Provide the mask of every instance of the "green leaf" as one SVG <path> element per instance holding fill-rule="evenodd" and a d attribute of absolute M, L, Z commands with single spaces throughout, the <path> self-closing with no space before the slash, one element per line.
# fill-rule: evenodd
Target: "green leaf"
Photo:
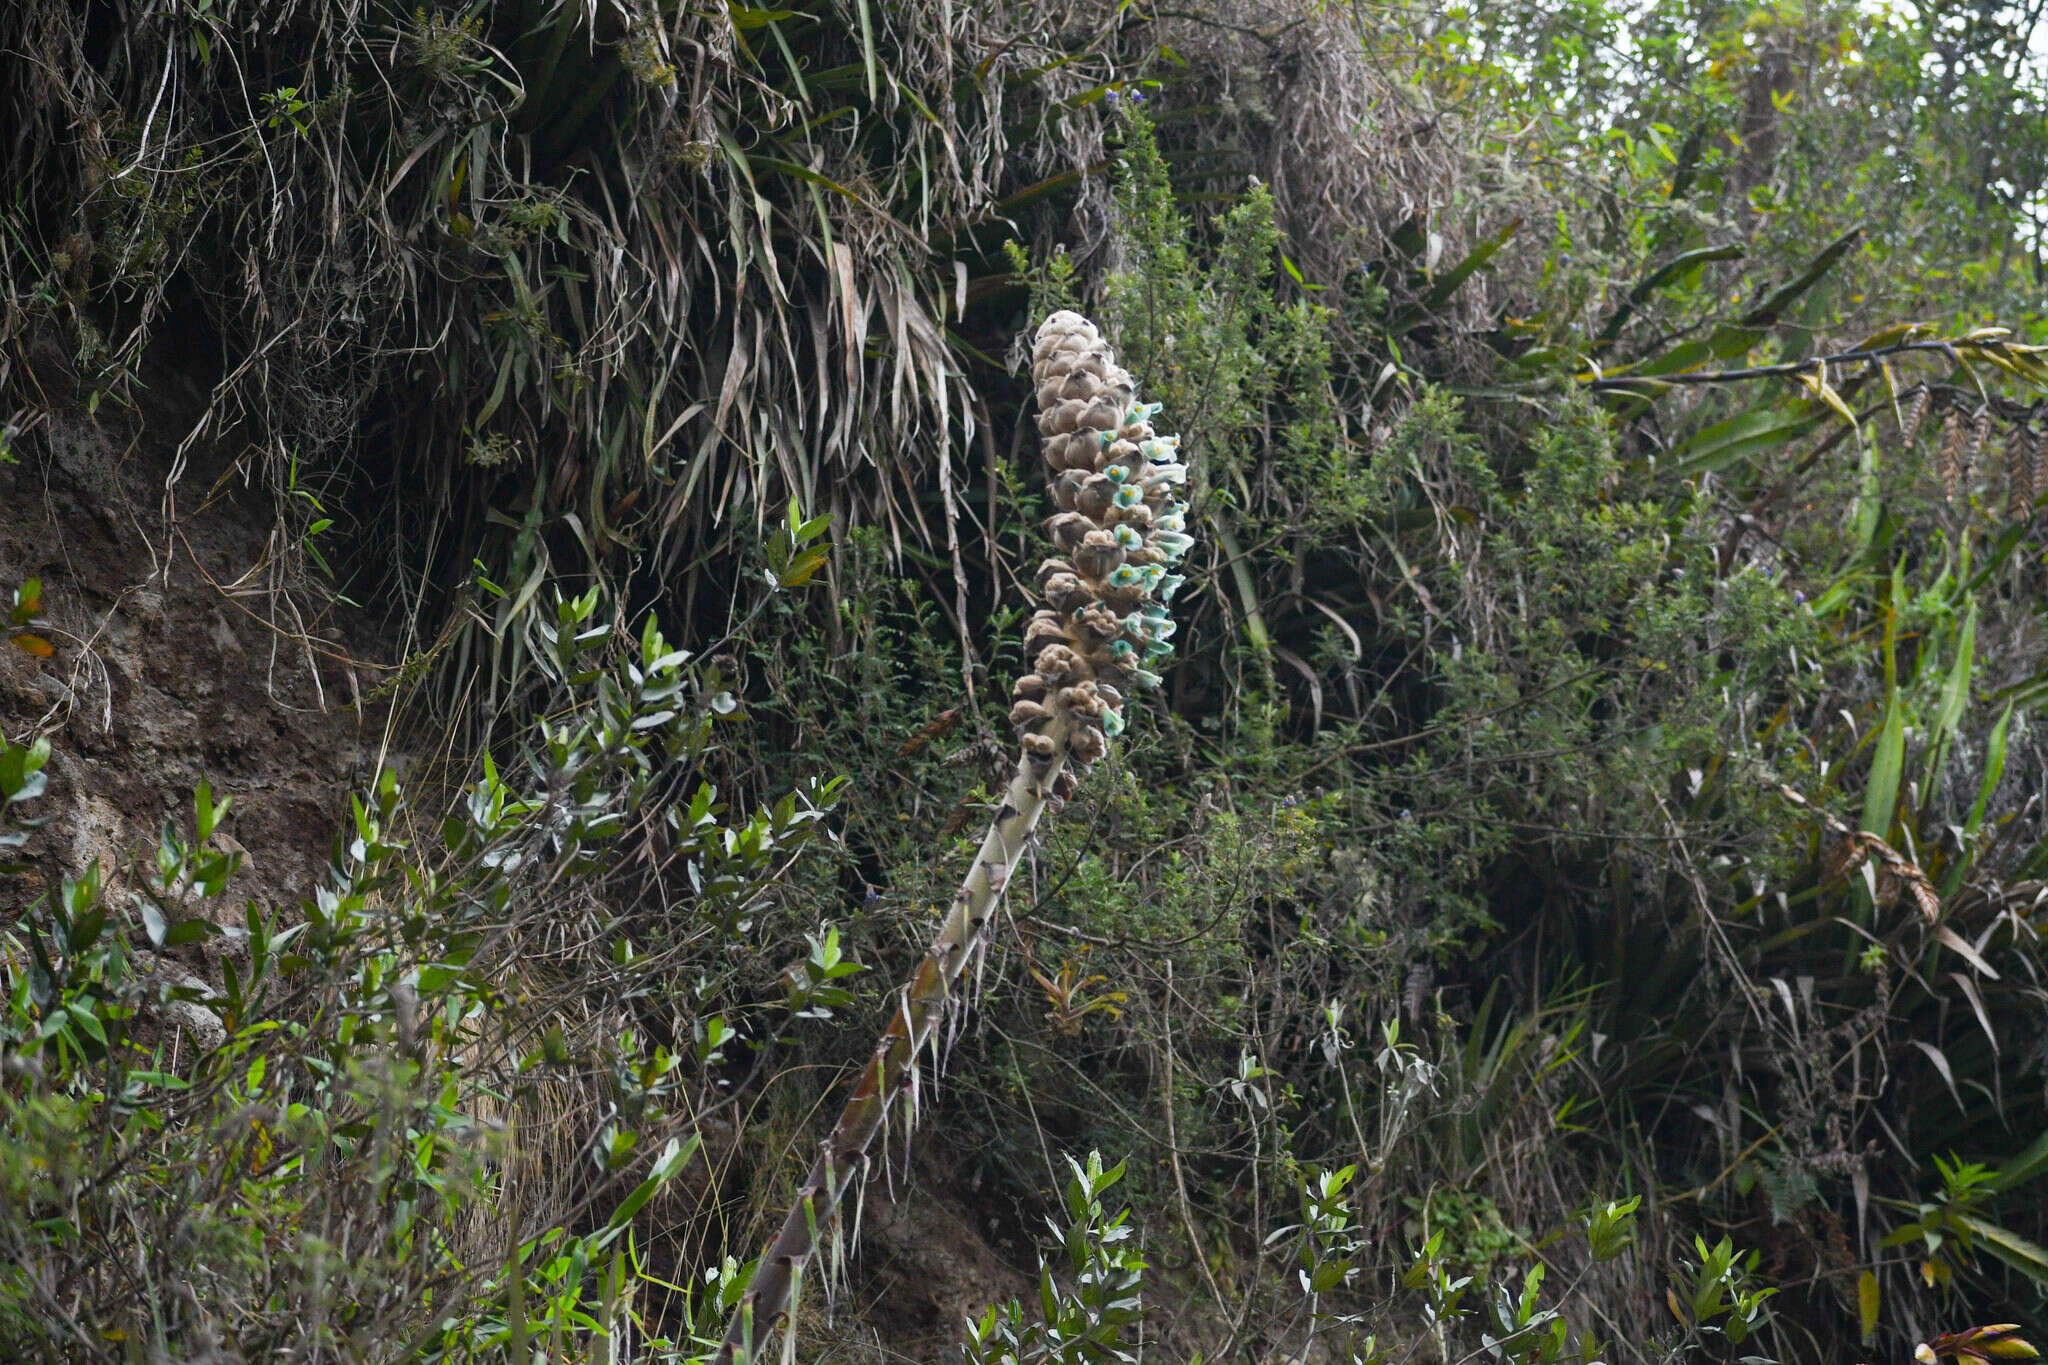
<path fill-rule="evenodd" d="M 1617 337 L 1637 307 L 1654 292 L 1672 278 L 1711 262 L 1739 259 L 1746 255 L 1746 248 L 1736 244 L 1697 248 L 1680 254 L 1657 269 L 1632 288 L 1626 300 L 1610 318 L 1601 333 L 1602 339 L 1611 341 Z"/>
<path fill-rule="evenodd" d="M 1800 276 L 1773 293 L 1759 306 L 1741 319 L 1742 324 L 1749 326 L 1767 326 L 1776 322 L 1787 307 L 1820 280 L 1862 235 L 1861 227 L 1850 230 L 1825 248 Z"/>
<path fill-rule="evenodd" d="M 1956 655 L 1943 686 L 1928 737 L 1929 760 L 1926 786 L 1932 780 L 1934 765 L 1938 761 L 1940 746 L 1955 733 L 1967 701 L 1974 667 L 1974 642 L 1977 620 L 1977 605 L 1973 598 L 1958 633 Z"/>
<path fill-rule="evenodd" d="M 1716 471 L 1750 454 L 1780 446 L 1827 422 L 1829 413 L 1808 408 L 1796 410 L 1775 406 L 1742 413 L 1699 431 L 1676 452 L 1677 460 L 1667 471 L 1680 476 Z"/>
<path fill-rule="evenodd" d="M 729 4 L 729 14 L 734 27 L 741 30 L 752 30 L 761 28 L 771 23 L 795 17 L 796 12 L 791 10 L 752 8 Z"/>
<path fill-rule="evenodd" d="M 2013 708 L 2010 701 L 1988 737 L 1983 778 L 1965 828 L 1965 841 L 1973 840 L 1981 828 L 1991 799 L 2002 777 L 2006 759 L 2007 731 Z"/>
<path fill-rule="evenodd" d="M 165 937 L 169 926 L 160 906 L 150 899 L 138 897 L 137 902 L 147 936 L 152 945 L 161 948 L 164 944 Z"/>
<path fill-rule="evenodd" d="M 2048 1131 L 2044 1131 L 2032 1144 L 2001 1167 L 1988 1182 L 1988 1188 L 1996 1192 L 2003 1192 L 2020 1186 L 2048 1173 Z"/>
<path fill-rule="evenodd" d="M 686 1141 L 671 1139 L 653 1165 L 648 1176 L 620 1203 L 607 1220 L 607 1228 L 612 1231 L 622 1230 L 656 1192 L 684 1167 L 699 1147 L 699 1135 L 692 1133 Z"/>
<path fill-rule="evenodd" d="M 217 927 L 205 919 L 195 916 L 170 926 L 164 936 L 161 947 L 176 947 L 200 941 L 217 933 Z"/>
<path fill-rule="evenodd" d="M 2039 1284 L 2048 1285 L 2048 1251 L 2004 1227 L 1962 1212 L 1950 1210 L 1948 1216 L 1956 1223 L 1974 1234 L 1982 1247 L 1996 1258 Z"/>
<path fill-rule="evenodd" d="M 1888 831 L 1898 794 L 1903 759 L 1904 719 L 1898 691 L 1895 687 L 1888 694 L 1884 722 L 1876 743 L 1860 828 L 1883 838 Z"/>
<path fill-rule="evenodd" d="M 11 626 L 23 627 L 39 614 L 42 585 L 39 576 L 26 579 L 14 595 L 15 599 L 9 618 Z"/>
<path fill-rule="evenodd" d="M 797 555 L 779 575 L 778 582 L 782 588 L 794 588 L 806 585 L 827 560 L 827 551 L 814 548 Z"/>
<path fill-rule="evenodd" d="M 1397 335 L 1420 323 L 1430 312 L 1449 300 L 1470 277 L 1488 263 L 1492 258 L 1523 225 L 1523 218 L 1517 217 L 1483 241 L 1450 269 L 1437 275 L 1433 285 L 1416 306 L 1406 310 L 1390 325 L 1390 331 Z"/>
<path fill-rule="evenodd" d="M 103 1047 L 108 1043 L 103 1026 L 95 1013 L 84 1005 L 74 1002 L 65 1004 L 65 1011 L 81 1030 Z"/>
<path fill-rule="evenodd" d="M 1894 569 L 1884 637 L 1885 718 L 1876 742 L 1860 828 L 1882 838 L 1887 836 L 1897 800 L 1902 772 L 1905 716 L 1897 675 L 1896 636 L 1904 599 L 1903 562 Z"/>

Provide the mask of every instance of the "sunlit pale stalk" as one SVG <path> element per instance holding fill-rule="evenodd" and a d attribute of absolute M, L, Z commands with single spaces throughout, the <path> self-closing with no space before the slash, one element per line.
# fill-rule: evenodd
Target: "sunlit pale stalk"
<path fill-rule="evenodd" d="M 1175 628 L 1166 606 L 1182 580 L 1169 571 L 1191 545 L 1177 488 L 1186 480 L 1175 437 L 1156 435 L 1149 421 L 1157 406 L 1138 404 L 1133 382 L 1093 324 L 1073 312 L 1058 312 L 1041 325 L 1032 354 L 1039 426 L 1056 511 L 1045 527 L 1061 554 L 1044 562 L 1037 577 L 1044 603 L 1025 634 L 1035 670 L 1017 681 L 1011 716 L 1020 733 L 1020 759 L 988 832 L 935 940 L 898 997 L 898 1007 L 734 1313 L 716 1360 L 719 1365 L 750 1359 L 789 1311 L 795 1291 L 891 1108 L 903 1091 L 965 965 L 970 960 L 1050 798 L 1070 790 L 1073 772 L 1104 756 L 1109 739 L 1122 731 L 1124 694 L 1130 685 L 1155 685 Z"/>

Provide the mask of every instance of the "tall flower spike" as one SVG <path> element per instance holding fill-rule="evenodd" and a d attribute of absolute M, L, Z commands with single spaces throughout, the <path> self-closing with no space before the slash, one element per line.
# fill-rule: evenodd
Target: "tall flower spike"
<path fill-rule="evenodd" d="M 1045 561 L 1037 579 L 1046 604 L 1030 618 L 1025 637 L 1034 670 L 1017 681 L 1011 717 L 1020 732 L 1020 760 L 991 826 L 935 940 L 910 978 L 853 1094 L 735 1308 L 714 1365 L 759 1361 L 847 1192 L 861 1177 L 869 1146 L 915 1074 L 915 1066 L 1055 790 L 1068 774 L 1104 756 L 1110 740 L 1125 730 L 1124 697 L 1133 684 L 1157 685 L 1160 679 L 1141 664 L 1165 659 L 1173 626 L 1164 604 L 1183 580 L 1163 568 L 1187 550 L 1183 508 L 1169 490 L 1186 475 L 1177 458 L 1177 438 L 1157 436 L 1150 424 L 1159 407 L 1136 402 L 1135 385 L 1092 322 L 1063 310 L 1042 324 L 1033 349 L 1033 385 L 1041 408 L 1038 423 L 1056 512 L 1045 529 L 1063 556 Z"/>
<path fill-rule="evenodd" d="M 1081 627 L 1086 611 L 1100 603 L 1120 618 L 1165 619 L 1164 604 L 1181 581 L 1163 568 L 1181 559 L 1194 543 L 1185 530 L 1185 509 L 1172 490 L 1186 479 L 1177 436 L 1158 434 L 1151 424 L 1160 406 L 1137 401 L 1134 383 L 1096 327 L 1080 314 L 1062 311 L 1049 317 L 1039 330 L 1033 350 L 1033 383 L 1041 401 L 1038 425 L 1055 487 L 1066 470 L 1107 476 L 1116 490 L 1100 519 L 1082 509 L 1066 515 L 1086 518 L 1090 525 L 1060 528 L 1080 544 L 1094 531 L 1114 529 L 1108 545 L 1122 554 L 1101 553 L 1074 559 L 1080 586 L 1036 622 L 1026 647 L 1036 655 L 1050 643 L 1066 647 L 1057 662 L 1068 668 L 1077 657 L 1085 676 L 1121 689 L 1156 678 L 1139 666 L 1132 643 L 1120 635 L 1105 639 Z M 1097 717 L 1062 716 L 1055 711 L 1043 717 L 1025 713 L 1019 728 L 1037 734 L 1063 723 L 1069 760 L 1083 763 L 1074 739 L 1086 728 L 1119 733 L 1124 719 L 1116 707 Z M 1169 621 L 1144 633 L 1156 644 L 1172 633 Z M 1062 638 L 1047 638 L 1056 624 Z"/>

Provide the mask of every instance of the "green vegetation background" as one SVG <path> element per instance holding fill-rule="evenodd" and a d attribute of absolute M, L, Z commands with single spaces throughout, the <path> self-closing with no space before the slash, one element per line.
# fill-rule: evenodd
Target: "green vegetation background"
<path fill-rule="evenodd" d="M 0 14 L 0 415 L 21 484 L 64 421 L 140 428 L 144 359 L 176 346 L 207 399 L 197 427 L 148 438 L 221 450 L 275 499 L 278 594 L 359 621 L 416 774 L 360 795 L 314 901 L 244 905 L 213 790 L 133 861 L 13 899 L 0 938 L 0 1351 L 15 1359 L 672 1359 L 702 1353 L 951 890 L 1012 749 L 1005 718 L 1044 514 L 1019 340 L 1055 305 L 1090 312 L 1185 441 L 1198 545 L 1168 684 L 1050 825 L 919 1106 L 912 1153 L 1025 1246 L 1054 1219 L 1040 1294 L 916 1340 L 855 1291 L 801 1301 L 796 1354 L 991 1360 L 1213 1359 L 1830 1360 L 2021 1354 L 2011 1339 L 1938 1336 L 2048 1313 L 2048 992 L 2043 989 L 2043 382 L 2048 43 L 2029 7 L 1583 3 L 1412 9 L 1359 3 L 804 0 L 779 9 L 614 0 L 423 6 L 302 0 L 23 1 Z M 0 851 L 28 863 L 55 731 L 5 736 Z M 11 648 L 45 658 L 44 582 L 12 585 Z"/>

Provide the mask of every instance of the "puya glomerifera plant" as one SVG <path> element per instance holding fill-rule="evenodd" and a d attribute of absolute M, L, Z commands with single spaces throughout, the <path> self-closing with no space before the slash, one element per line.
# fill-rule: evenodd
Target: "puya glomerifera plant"
<path fill-rule="evenodd" d="M 1070 758 L 1084 764 L 1102 756 L 1108 738 L 1122 732 L 1124 691 L 1130 684 L 1158 685 L 1156 666 L 1170 656 L 1175 625 L 1167 605 L 1184 580 L 1170 570 L 1194 543 L 1186 533 L 1186 507 L 1176 492 L 1187 476 L 1175 436 L 1156 435 L 1150 423 L 1159 406 L 1137 402 L 1136 387 L 1092 322 L 1064 310 L 1046 319 L 1034 345 L 1033 372 L 1045 458 L 1053 473 L 1050 491 L 1059 510 L 1047 523 L 1048 534 L 1067 556 L 1044 561 L 1037 580 L 1046 601 L 1027 628 L 1026 647 L 1036 669 L 1018 681 L 1012 719 L 1021 727 L 1026 755 L 1052 756 L 1063 736 Z"/>
<path fill-rule="evenodd" d="M 1156 434 L 1150 422 L 1158 406 L 1138 402 L 1135 383 L 1094 324 L 1074 312 L 1058 311 L 1045 320 L 1034 339 L 1033 366 L 1039 429 L 1056 510 L 1045 529 L 1061 553 L 1043 562 L 1037 580 L 1044 604 L 1027 625 L 1026 648 L 1034 669 L 1016 682 L 1011 718 L 1020 731 L 1020 759 L 990 828 L 939 932 L 899 997 L 898 1007 L 776 1236 L 757 1264 L 728 1324 L 716 1365 L 754 1359 L 777 1323 L 787 1317 L 806 1268 L 897 1098 L 914 1090 L 915 1065 L 1049 802 L 1071 793 L 1073 774 L 1105 756 L 1109 740 L 1124 730 L 1126 694 L 1134 686 L 1157 685 L 1175 627 L 1166 606 L 1183 580 L 1170 570 L 1192 545 L 1178 488 L 1187 480 L 1176 437 Z"/>

